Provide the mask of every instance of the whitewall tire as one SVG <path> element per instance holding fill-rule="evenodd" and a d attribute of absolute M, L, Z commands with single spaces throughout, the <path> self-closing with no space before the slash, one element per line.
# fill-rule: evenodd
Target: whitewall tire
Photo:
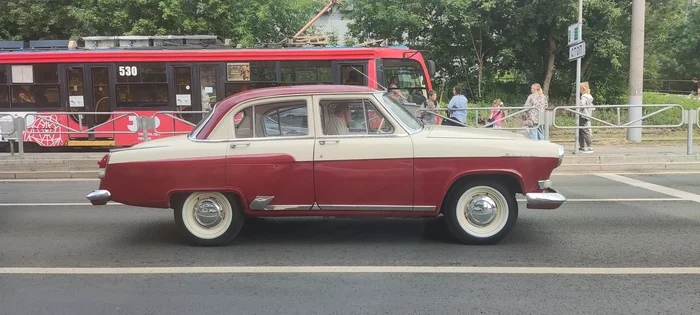
<path fill-rule="evenodd" d="M 236 237 L 242 228 L 245 218 L 243 211 L 238 204 L 219 192 L 193 192 L 175 209 L 174 213 L 176 222 L 183 230 L 190 240 L 199 245 L 219 246 L 228 244 Z"/>
<path fill-rule="evenodd" d="M 514 194 L 505 185 L 493 180 L 480 180 L 466 183 L 454 189 L 448 198 L 444 214 L 450 231 L 461 243 L 473 245 L 486 245 L 498 243 L 502 239 L 511 231 L 517 221 L 518 213 L 518 206 Z"/>

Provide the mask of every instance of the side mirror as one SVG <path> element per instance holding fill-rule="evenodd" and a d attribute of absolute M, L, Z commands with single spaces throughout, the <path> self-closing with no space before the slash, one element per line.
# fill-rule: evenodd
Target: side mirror
<path fill-rule="evenodd" d="M 428 72 L 431 78 L 434 77 L 436 70 L 435 62 L 432 60 L 427 60 L 427 64 Z"/>

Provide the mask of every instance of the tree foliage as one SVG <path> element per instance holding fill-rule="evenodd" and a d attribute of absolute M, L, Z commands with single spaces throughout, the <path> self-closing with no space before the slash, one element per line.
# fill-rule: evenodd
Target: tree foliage
<path fill-rule="evenodd" d="M 0 38 L 8 40 L 64 39 L 84 36 L 119 35 L 161 35 L 214 34 L 232 39 L 243 46 L 248 47 L 259 42 L 274 42 L 295 34 L 309 19 L 323 7 L 325 3 L 314 0 L 109 0 L 77 0 L 71 1 L 39 0 L 14 0 L 0 2 L 0 10 L 5 13 L 0 18 Z"/>
<path fill-rule="evenodd" d="M 485 101 L 517 95 L 510 102 L 522 102 L 529 92 L 529 85 L 535 82 L 541 83 L 553 101 L 563 103 L 572 102 L 575 89 L 575 62 L 568 61 L 567 27 L 577 21 L 578 13 L 577 1 L 541 0 L 348 0 L 353 9 L 348 12 L 350 35 L 363 39 L 384 38 L 395 44 L 407 44 L 417 48 L 429 50 L 438 65 L 440 75 L 433 79 L 440 81 L 446 80 L 448 85 L 461 84 L 467 88 L 473 98 Z M 584 0 L 583 15 L 583 38 L 586 42 L 586 56 L 582 61 L 582 81 L 590 81 L 598 103 L 618 104 L 626 101 L 629 67 L 629 51 L 631 20 L 631 0 Z M 647 4 L 646 29 L 645 78 L 688 79 L 700 75 L 700 37 L 700 6 L 691 0 L 648 0 Z"/>

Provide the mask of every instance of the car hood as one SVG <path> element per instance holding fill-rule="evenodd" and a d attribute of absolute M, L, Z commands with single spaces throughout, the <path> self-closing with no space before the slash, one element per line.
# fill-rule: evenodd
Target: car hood
<path fill-rule="evenodd" d="M 473 128 L 465 127 L 447 126 L 435 125 L 427 129 L 427 138 L 450 138 L 473 139 L 502 140 L 519 140 L 528 139 L 524 134 L 508 131 L 486 128 Z"/>

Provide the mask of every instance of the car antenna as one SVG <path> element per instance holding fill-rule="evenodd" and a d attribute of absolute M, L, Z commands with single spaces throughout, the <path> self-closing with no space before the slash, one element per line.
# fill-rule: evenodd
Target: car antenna
<path fill-rule="evenodd" d="M 385 87 L 375 80 L 374 80 L 368 76 L 363 73 L 353 66 L 351 66 L 352 69 L 356 71 L 369 80 L 373 81 L 375 83 L 384 90 L 387 91 L 387 88 Z"/>

